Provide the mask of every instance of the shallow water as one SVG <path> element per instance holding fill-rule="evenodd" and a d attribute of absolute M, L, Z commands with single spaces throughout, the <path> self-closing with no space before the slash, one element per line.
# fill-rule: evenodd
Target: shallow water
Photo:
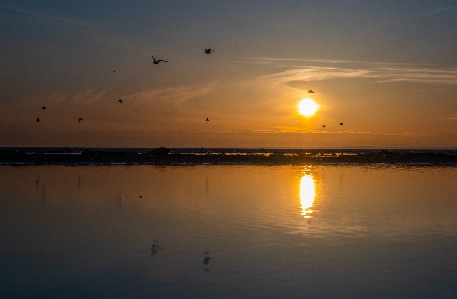
<path fill-rule="evenodd" d="M 454 251 L 457 246 L 457 167 L 403 167 L 367 166 L 172 166 L 84 166 L 79 167 L 53 166 L 0 167 L 0 290 L 7 298 L 457 298 L 457 256 Z"/>

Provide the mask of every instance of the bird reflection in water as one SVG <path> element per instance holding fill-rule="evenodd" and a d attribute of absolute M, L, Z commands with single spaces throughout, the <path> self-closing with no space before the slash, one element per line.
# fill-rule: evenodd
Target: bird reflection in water
<path fill-rule="evenodd" d="M 153 243 L 151 247 L 151 256 L 154 256 L 157 252 L 158 248 L 156 244 L 155 244 L 153 240 Z"/>
<path fill-rule="evenodd" d="M 211 257 L 210 258 L 210 253 L 207 251 L 206 250 L 203 254 L 204 258 L 203 259 L 203 265 L 205 266 L 204 270 L 205 272 L 209 272 L 210 271 L 208 267 L 209 261 Z"/>
<path fill-rule="evenodd" d="M 311 218 L 312 211 L 312 207 L 316 194 L 315 189 L 315 185 L 313 177 L 311 173 L 310 174 L 310 169 L 305 168 L 303 175 L 300 182 L 300 199 L 302 211 L 302 216 L 307 219 Z"/>

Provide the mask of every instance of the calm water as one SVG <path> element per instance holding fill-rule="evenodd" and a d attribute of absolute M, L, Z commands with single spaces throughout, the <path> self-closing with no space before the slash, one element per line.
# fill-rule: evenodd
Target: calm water
<path fill-rule="evenodd" d="M 1 166 L 0 171 L 0 291 L 3 298 L 457 298 L 457 292 L 457 183 L 457 167 L 314 166 L 310 167 L 280 166 L 184 166 L 180 167 L 134 166 L 35 166 L 17 167 Z"/>

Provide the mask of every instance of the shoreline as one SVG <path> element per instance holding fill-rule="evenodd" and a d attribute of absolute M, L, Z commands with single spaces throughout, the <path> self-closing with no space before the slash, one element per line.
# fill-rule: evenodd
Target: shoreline
<path fill-rule="evenodd" d="M 424 166 L 428 165 L 445 166 L 457 166 L 457 156 L 456 152 L 412 151 L 371 150 L 367 151 L 363 150 L 356 151 L 346 150 L 310 150 L 296 151 L 291 153 L 281 151 L 260 153 L 256 150 L 241 152 L 227 150 L 216 152 L 203 149 L 191 151 L 183 149 L 179 152 L 164 148 L 160 148 L 147 151 L 137 151 L 130 149 L 112 151 L 104 150 L 85 149 L 81 151 L 37 151 L 21 151 L 13 149 L 0 149 L 0 166 L 53 165 L 80 166 L 87 165 L 198 165 L 263 165 L 267 166 L 274 165 L 369 165 L 374 164 Z"/>

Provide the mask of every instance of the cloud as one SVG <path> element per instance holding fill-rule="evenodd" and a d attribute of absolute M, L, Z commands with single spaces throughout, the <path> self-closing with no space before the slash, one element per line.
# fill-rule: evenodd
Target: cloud
<path fill-rule="evenodd" d="M 453 10 L 457 8 L 457 6 L 447 6 L 449 7 L 444 7 L 432 10 L 426 13 L 420 15 L 420 17 L 425 16 L 429 16 L 439 14 L 446 11 Z"/>
<path fill-rule="evenodd" d="M 201 112 L 199 107 L 193 105 L 195 100 L 211 91 L 212 84 L 186 85 L 147 90 L 131 93 L 118 94 L 102 90 L 88 89 L 77 93 L 65 92 L 58 92 L 24 97 L 8 107 L 15 113 L 4 117 L 3 122 L 12 123 L 20 114 L 22 122 L 27 122 L 32 118 L 43 117 L 43 126 L 47 124 L 55 126 L 58 130 L 66 129 L 74 123 L 74 119 L 84 118 L 86 127 L 92 130 L 115 130 L 119 131 L 128 130 L 162 130 L 185 128 L 185 124 L 203 118 L 207 114 Z M 46 112 L 42 111 L 41 106 L 47 106 Z M 117 100 L 123 100 L 122 105 Z"/>
<path fill-rule="evenodd" d="M 4 3 L 3 8 L 11 13 L 21 16 L 25 19 L 30 22 L 35 22 L 40 25 L 45 24 L 53 24 L 57 22 L 60 25 L 69 25 L 81 27 L 85 28 L 89 28 L 92 24 L 86 21 L 80 19 L 68 17 L 64 17 L 55 15 L 42 13 L 38 11 L 34 10 L 25 9 L 25 8 L 13 5 L 5 4 Z"/>
<path fill-rule="evenodd" d="M 295 81 L 316 81 L 346 78 L 361 79 L 371 79 L 377 82 L 411 82 L 431 84 L 457 84 L 457 67 L 446 68 L 420 65 L 411 65 L 391 63 L 338 60 L 331 60 L 319 59 L 311 60 L 289 59 L 283 59 L 260 57 L 252 58 L 252 63 L 259 63 L 286 70 L 261 77 L 270 79 L 278 83 L 286 84 Z"/>
<path fill-rule="evenodd" d="M 441 120 L 446 120 L 457 121 L 457 116 L 453 116 L 455 117 L 451 117 L 437 118 Z"/>
<path fill-rule="evenodd" d="M 276 129 L 252 130 L 230 130 L 225 132 L 234 133 L 242 133 L 265 134 L 324 134 L 337 135 L 346 134 L 363 135 L 386 136 L 395 136 L 414 137 L 418 137 L 435 136 L 436 134 L 423 133 L 409 132 L 387 133 L 381 132 L 359 131 L 342 130 L 340 131 L 316 130 L 304 130 L 300 128 L 290 127 L 279 127 Z M 221 131 L 216 131 L 212 133 L 218 133 Z M 205 132 L 211 132 L 210 130 Z"/>

